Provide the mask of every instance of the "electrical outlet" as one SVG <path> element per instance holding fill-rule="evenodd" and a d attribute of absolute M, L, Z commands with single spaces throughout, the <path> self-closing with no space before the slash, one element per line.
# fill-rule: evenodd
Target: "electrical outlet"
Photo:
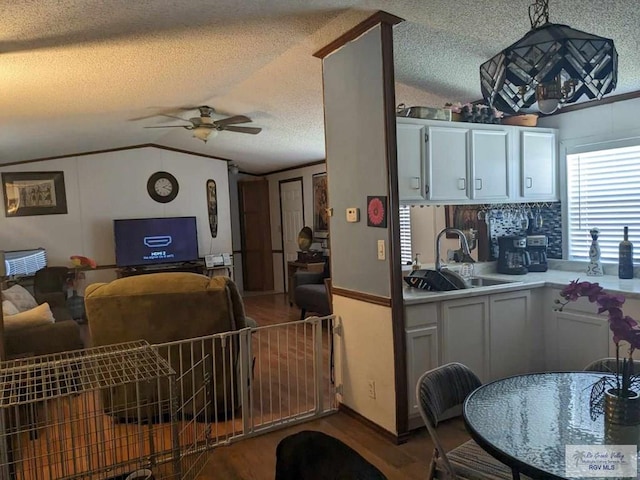
<path fill-rule="evenodd" d="M 377 256 L 378 260 L 385 260 L 386 256 L 385 251 L 385 241 L 383 240 L 378 240 L 377 243 Z"/>
<path fill-rule="evenodd" d="M 375 381 L 373 380 L 369 380 L 368 383 L 369 394 L 369 398 L 374 399 L 376 398 L 375 385 Z"/>

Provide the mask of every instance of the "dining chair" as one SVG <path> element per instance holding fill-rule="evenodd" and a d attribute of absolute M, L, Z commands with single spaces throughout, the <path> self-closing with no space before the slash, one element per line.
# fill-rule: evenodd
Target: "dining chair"
<path fill-rule="evenodd" d="M 609 357 L 596 360 L 588 364 L 584 369 L 584 371 L 597 372 L 616 373 L 616 357 Z M 640 372 L 640 361 L 634 359 L 634 364 L 633 368 L 636 373 Z M 623 359 L 619 358 L 620 366 L 622 366 Z"/>
<path fill-rule="evenodd" d="M 434 444 L 434 450 L 429 469 L 429 480 L 436 478 L 450 480 L 458 479 L 491 480 L 519 478 L 528 478 L 519 474 L 487 453 L 475 441 L 470 440 L 450 451 L 446 452 L 436 432 L 437 423 L 447 414 L 449 417 L 452 410 L 461 406 L 467 396 L 481 384 L 480 380 L 469 368 L 462 364 L 453 362 L 436 368 L 423 373 L 417 382 L 416 393 L 418 407 L 429 434 Z"/>

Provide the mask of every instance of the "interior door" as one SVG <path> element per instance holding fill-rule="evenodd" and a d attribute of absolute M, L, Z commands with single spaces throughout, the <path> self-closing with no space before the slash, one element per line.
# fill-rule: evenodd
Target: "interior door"
<path fill-rule="evenodd" d="M 302 177 L 293 179 L 280 181 L 279 185 L 280 191 L 280 207 L 282 231 L 283 265 L 283 271 L 286 271 L 286 262 L 297 260 L 298 242 L 297 243 L 298 234 L 304 226 L 303 191 Z M 288 282 L 288 276 L 284 274 L 285 282 Z M 288 290 L 288 285 L 285 285 L 285 290 Z"/>
<path fill-rule="evenodd" d="M 264 180 L 255 180 L 251 181 L 238 181 L 238 188 L 240 211 L 241 237 L 243 265 L 243 283 L 245 291 L 270 291 L 274 289 L 274 282 L 270 219 L 268 182 Z"/>

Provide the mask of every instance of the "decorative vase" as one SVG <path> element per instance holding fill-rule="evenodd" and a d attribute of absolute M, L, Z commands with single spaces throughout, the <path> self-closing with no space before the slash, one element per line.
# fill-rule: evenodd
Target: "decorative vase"
<path fill-rule="evenodd" d="M 640 394 L 631 391 L 629 395 L 618 395 L 618 389 L 609 389 L 605 392 L 604 405 L 604 415 L 605 437 L 607 444 L 618 445 L 635 445 L 640 448 Z"/>
<path fill-rule="evenodd" d="M 72 294 L 66 301 L 66 305 L 70 313 L 71 317 L 75 320 L 80 321 L 84 320 L 85 311 L 84 304 L 84 297 L 78 295 L 75 289 Z"/>
<path fill-rule="evenodd" d="M 601 251 L 598 242 L 599 230 L 596 228 L 592 228 L 590 231 L 592 241 L 589 252 L 590 262 L 587 268 L 587 275 L 592 276 L 600 276 L 604 275 L 603 265 L 600 260 Z"/>

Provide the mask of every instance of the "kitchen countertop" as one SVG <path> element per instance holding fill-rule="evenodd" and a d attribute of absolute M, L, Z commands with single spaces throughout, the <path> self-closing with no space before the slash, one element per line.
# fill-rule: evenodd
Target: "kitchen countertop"
<path fill-rule="evenodd" d="M 545 272 L 531 272 L 524 275 L 510 275 L 495 273 L 495 262 L 488 262 L 484 264 L 476 264 L 474 276 L 483 278 L 503 280 L 511 282 L 504 284 L 441 292 L 428 291 L 403 285 L 403 299 L 405 305 L 409 305 L 425 303 L 499 293 L 542 287 L 549 287 L 562 288 L 573 280 L 579 279 L 583 281 L 597 282 L 607 291 L 613 293 L 622 293 L 628 298 L 635 298 L 640 299 L 640 277 L 626 280 L 620 279 L 615 275 L 593 276 L 587 276 L 585 268 L 577 270 L 574 263 L 557 261 L 551 264 L 552 268 Z M 403 271 L 403 275 L 408 275 L 410 271 Z M 433 268 L 433 266 L 425 266 L 422 268 Z M 456 270 L 455 265 L 451 270 Z"/>

